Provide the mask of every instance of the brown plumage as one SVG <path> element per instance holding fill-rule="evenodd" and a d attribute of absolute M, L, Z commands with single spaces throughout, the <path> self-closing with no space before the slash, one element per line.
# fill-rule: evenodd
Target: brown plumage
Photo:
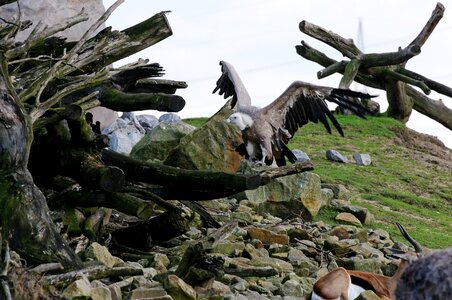
<path fill-rule="evenodd" d="M 330 121 L 341 135 L 344 135 L 342 128 L 328 108 L 325 100 L 335 103 L 342 107 L 350 110 L 362 118 L 367 111 L 363 106 L 348 99 L 348 97 L 371 98 L 368 94 L 347 90 L 313 85 L 305 82 L 297 81 L 293 83 L 273 102 L 261 109 L 251 106 L 251 99 L 237 73 L 230 63 L 221 61 L 222 73 L 213 92 L 217 91 L 226 98 L 232 96 L 232 108 L 237 105 L 237 112 L 229 117 L 228 122 L 236 125 L 241 129 L 244 142 L 242 149 L 246 149 L 246 157 L 250 160 L 257 161 L 271 165 L 274 159 L 279 167 L 286 164 L 285 156 L 291 163 L 295 162 L 296 158 L 286 145 L 298 129 L 309 122 L 321 122 L 329 133 L 331 133 Z"/>

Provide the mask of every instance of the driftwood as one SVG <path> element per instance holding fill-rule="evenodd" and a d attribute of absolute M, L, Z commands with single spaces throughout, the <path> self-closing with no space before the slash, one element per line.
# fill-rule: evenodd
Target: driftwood
<path fill-rule="evenodd" d="M 439 100 L 434 100 L 426 96 L 432 90 L 450 97 L 452 89 L 448 87 L 405 68 L 406 64 L 410 58 L 420 54 L 422 47 L 441 19 L 445 9 L 442 4 L 438 3 L 428 21 L 416 38 L 407 46 L 396 52 L 384 53 L 362 53 L 351 39 L 346 39 L 337 34 L 305 21 L 301 22 L 299 27 L 302 32 L 314 38 L 323 42 L 337 50 L 350 60 L 337 61 L 328 57 L 323 53 L 311 47 L 304 40 L 296 48 L 297 53 L 306 59 L 313 61 L 326 68 L 317 73 L 319 79 L 335 73 L 343 74 L 339 86 L 347 89 L 354 80 L 370 87 L 386 90 L 389 105 L 387 114 L 404 122 L 408 121 L 410 115 L 413 108 L 419 112 L 435 120 L 448 128 L 452 130 L 452 109 L 448 108 Z M 416 90 L 412 86 L 420 88 L 424 94 Z"/>

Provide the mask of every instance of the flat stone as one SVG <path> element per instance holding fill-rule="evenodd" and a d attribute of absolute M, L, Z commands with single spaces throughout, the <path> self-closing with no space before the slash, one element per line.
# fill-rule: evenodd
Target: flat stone
<path fill-rule="evenodd" d="M 356 218 L 353 214 L 345 212 L 341 213 L 339 213 L 335 218 L 335 220 L 348 223 L 357 226 L 362 226 L 362 225 L 358 218 Z"/>
<path fill-rule="evenodd" d="M 280 244 L 284 245 L 289 244 L 289 236 L 285 234 L 278 234 L 266 229 L 252 227 L 247 229 L 247 231 L 250 237 L 254 239 L 257 239 L 261 241 L 265 244 Z"/>
<path fill-rule="evenodd" d="M 90 295 L 92 300 L 110 300 L 112 299 L 112 295 L 110 289 L 106 287 L 97 287 L 92 289 Z"/>
<path fill-rule="evenodd" d="M 381 298 L 372 291 L 371 290 L 367 290 L 363 292 L 355 299 L 358 300 L 381 300 Z"/>
<path fill-rule="evenodd" d="M 90 297 L 92 288 L 90 283 L 86 277 L 77 280 L 71 283 L 63 292 L 63 296 L 66 298 L 88 298 Z"/>
<path fill-rule="evenodd" d="M 196 291 L 190 285 L 186 283 L 176 275 L 169 275 L 164 282 L 164 286 L 167 292 L 175 299 L 180 299 L 195 300 L 196 298 Z"/>
<path fill-rule="evenodd" d="M 293 149 L 292 152 L 295 156 L 296 158 L 296 162 L 302 162 L 309 161 L 310 159 L 308 155 L 303 151 L 298 149 Z"/>

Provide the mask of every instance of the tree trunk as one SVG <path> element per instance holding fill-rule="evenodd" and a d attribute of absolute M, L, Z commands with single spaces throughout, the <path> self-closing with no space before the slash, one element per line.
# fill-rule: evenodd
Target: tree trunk
<path fill-rule="evenodd" d="M 32 177 L 27 168 L 28 159 L 33 136 L 32 127 L 22 108 L 5 89 L 0 89 L 3 95 L 0 104 L 0 216 L 3 236 L 8 238 L 12 248 L 32 263 L 38 263 L 52 261 L 57 261 L 69 268 L 76 268 L 80 266 L 81 262 L 57 231 L 49 213 L 45 197 L 35 184 Z M 0 77 L 0 83 L 4 79 Z"/>

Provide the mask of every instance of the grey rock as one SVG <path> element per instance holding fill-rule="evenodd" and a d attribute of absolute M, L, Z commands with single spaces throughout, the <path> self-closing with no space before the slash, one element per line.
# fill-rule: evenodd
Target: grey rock
<path fill-rule="evenodd" d="M 337 261 L 338 265 L 345 268 L 346 269 L 360 271 L 370 272 L 375 273 L 379 273 L 382 265 L 382 263 L 379 259 L 371 258 L 365 259 L 361 259 L 357 257 L 354 257 L 350 258 L 343 258 L 337 259 Z"/>
<path fill-rule="evenodd" d="M 370 166 L 372 162 L 371 158 L 369 154 L 365 154 L 355 153 L 354 155 L 353 153 L 353 158 L 355 161 L 357 165 Z"/>
<path fill-rule="evenodd" d="M 332 204 L 338 211 L 343 212 L 351 213 L 352 214 L 359 219 L 360 222 L 367 225 L 373 222 L 374 218 L 375 217 L 371 214 L 367 208 L 359 207 L 361 206 L 347 205 L 343 204 L 337 201 L 333 201 Z"/>
<path fill-rule="evenodd" d="M 344 185 L 340 184 L 322 184 L 321 187 L 323 188 L 327 188 L 332 190 L 334 195 L 334 199 L 349 200 L 350 200 L 351 196 L 351 193 Z"/>
<path fill-rule="evenodd" d="M 326 158 L 331 161 L 343 163 L 348 163 L 348 159 L 340 153 L 338 151 L 334 150 L 327 150 L 326 153 Z"/>
<path fill-rule="evenodd" d="M 301 150 L 297 149 L 293 149 L 292 152 L 295 156 L 296 158 L 296 162 L 300 162 L 309 161 L 310 159 L 308 155 L 304 152 Z"/>
<path fill-rule="evenodd" d="M 109 146 L 111 150 L 128 155 L 131 151 L 134 145 L 142 139 L 144 135 L 144 131 L 142 127 L 140 129 L 135 126 L 135 121 L 133 120 L 119 118 L 108 127 L 101 132 L 109 137 Z"/>
<path fill-rule="evenodd" d="M 158 118 L 152 115 L 148 115 L 145 114 L 141 115 L 137 115 L 136 118 L 140 124 L 144 129 L 147 132 L 151 131 L 154 128 L 158 125 L 159 125 L 159 121 Z"/>
<path fill-rule="evenodd" d="M 177 114 L 171 113 L 167 113 L 162 115 L 161 115 L 159 119 L 158 118 L 159 122 L 164 123 L 173 124 L 177 124 L 181 122 L 182 122 L 182 120 Z"/>
<path fill-rule="evenodd" d="M 329 206 L 334 198 L 334 193 L 331 189 L 327 188 L 321 188 L 321 192 L 322 206 Z"/>
<path fill-rule="evenodd" d="M 281 288 L 281 292 L 284 296 L 288 296 L 303 297 L 304 293 L 303 289 L 300 285 L 298 281 L 294 279 L 290 279 L 285 282 Z"/>

